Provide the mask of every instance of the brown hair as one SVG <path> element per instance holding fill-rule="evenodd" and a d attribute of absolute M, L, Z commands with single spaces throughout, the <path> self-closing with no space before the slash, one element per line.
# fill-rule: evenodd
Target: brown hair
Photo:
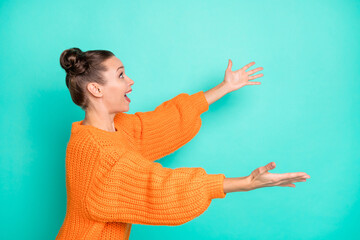
<path fill-rule="evenodd" d="M 61 67 L 65 70 L 67 74 L 65 79 L 67 88 L 69 89 L 71 97 L 74 103 L 79 106 L 84 110 L 86 110 L 89 104 L 89 100 L 86 94 L 86 87 L 88 83 L 93 82 L 103 85 L 105 84 L 105 80 L 101 74 L 101 72 L 107 70 L 106 66 L 102 64 L 104 61 L 113 56 L 115 56 L 112 52 L 105 50 L 92 50 L 83 52 L 78 48 L 71 48 L 62 52 L 60 59 L 60 63 Z"/>

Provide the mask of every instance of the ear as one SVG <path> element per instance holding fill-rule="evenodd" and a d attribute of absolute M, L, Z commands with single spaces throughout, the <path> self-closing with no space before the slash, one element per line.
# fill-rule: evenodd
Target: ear
<path fill-rule="evenodd" d="M 93 96 L 97 97 L 101 97 L 103 95 L 102 90 L 100 85 L 96 83 L 91 83 L 87 84 L 87 89 Z"/>

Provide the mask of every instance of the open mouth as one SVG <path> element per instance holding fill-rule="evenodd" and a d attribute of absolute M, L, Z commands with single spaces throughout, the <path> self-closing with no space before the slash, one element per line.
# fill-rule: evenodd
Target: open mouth
<path fill-rule="evenodd" d="M 124 95 L 125 99 L 129 102 L 131 102 L 130 98 L 126 95 L 132 92 L 132 90 L 131 90 Z"/>

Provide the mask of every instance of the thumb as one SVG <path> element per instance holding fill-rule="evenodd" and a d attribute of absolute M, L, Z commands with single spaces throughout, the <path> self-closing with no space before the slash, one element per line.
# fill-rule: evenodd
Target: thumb
<path fill-rule="evenodd" d="M 229 59 L 228 64 L 227 70 L 231 70 L 232 67 L 232 63 L 231 59 Z"/>
<path fill-rule="evenodd" d="M 273 162 L 271 162 L 266 165 L 262 167 L 260 167 L 260 172 L 261 174 L 270 170 L 274 169 L 276 166 L 277 165 Z"/>

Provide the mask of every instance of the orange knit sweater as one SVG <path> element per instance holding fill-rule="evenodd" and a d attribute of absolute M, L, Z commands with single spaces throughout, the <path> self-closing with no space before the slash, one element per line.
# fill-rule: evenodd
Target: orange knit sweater
<path fill-rule="evenodd" d="M 154 111 L 144 112 L 137 112 L 133 114 L 117 113 L 113 121 L 117 132 L 110 132 L 88 125 L 81 125 L 82 121 L 72 123 L 71 135 L 66 149 L 66 173 L 67 207 L 65 218 L 56 239 L 61 240 L 89 240 L 96 239 L 112 240 L 129 239 L 130 231 L 132 224 L 158 225 L 181 225 L 199 216 L 207 209 L 214 198 L 225 198 L 223 187 L 224 174 L 207 174 L 203 168 L 166 168 L 154 161 L 168 155 L 187 143 L 197 134 L 201 126 L 201 114 L 210 108 L 202 90 L 192 95 L 182 93 L 156 107 Z"/>

